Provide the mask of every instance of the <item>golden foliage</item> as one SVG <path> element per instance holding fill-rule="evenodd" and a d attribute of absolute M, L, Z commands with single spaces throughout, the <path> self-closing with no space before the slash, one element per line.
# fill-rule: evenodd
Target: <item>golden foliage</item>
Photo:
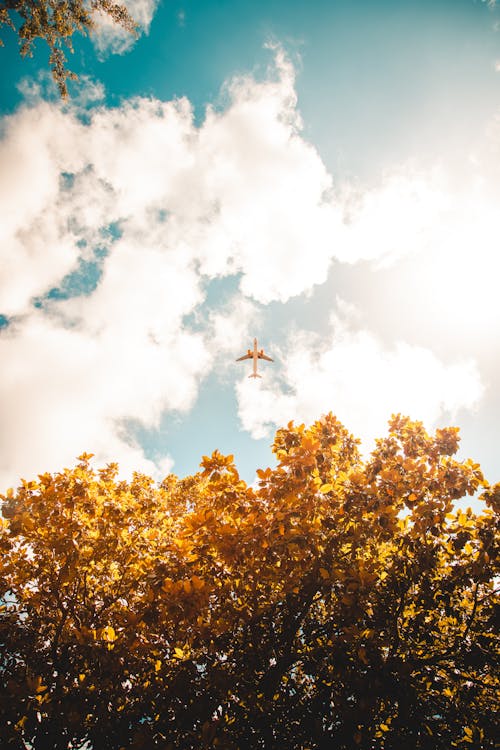
<path fill-rule="evenodd" d="M 355 440 L 331 414 L 307 428 L 290 424 L 275 437 L 276 468 L 259 470 L 255 489 L 240 480 L 231 455 L 203 457 L 200 473 L 181 480 L 171 474 L 159 485 L 137 473 L 130 482 L 118 481 L 116 464 L 96 472 L 87 453 L 73 469 L 41 476 L 2 496 L 3 519 L 0 529 L 0 641 L 5 651 L 0 676 L 0 740 L 15 747 L 78 747 L 86 742 L 93 748 L 324 747 L 397 748 L 403 741 L 414 748 L 494 746 L 493 704 L 499 682 L 493 668 L 496 641 L 494 621 L 498 575 L 497 486 L 488 486 L 477 463 L 455 459 L 459 434 L 453 427 L 428 435 L 421 424 L 396 415 L 370 457 L 362 461 Z M 480 492 L 487 507 L 479 514 L 453 508 L 458 498 Z"/>

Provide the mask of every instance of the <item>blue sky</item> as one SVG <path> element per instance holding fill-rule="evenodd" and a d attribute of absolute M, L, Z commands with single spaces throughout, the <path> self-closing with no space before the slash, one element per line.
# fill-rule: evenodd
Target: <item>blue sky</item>
<path fill-rule="evenodd" d="M 0 267 L 0 410 L 0 489 L 37 473 L 69 466 L 82 451 L 95 452 L 98 464 L 117 459 L 126 473 L 135 468 L 159 477 L 171 470 L 181 475 L 195 471 L 202 455 L 215 449 L 234 454 L 242 476 L 251 483 L 257 468 L 273 463 L 270 447 L 274 430 L 290 420 L 310 422 L 331 409 L 369 450 L 374 438 L 383 434 L 391 412 L 402 411 L 432 427 L 454 424 L 461 426 L 463 453 L 480 461 L 490 481 L 498 480 L 500 306 L 497 295 L 500 128 L 500 10 L 493 4 L 470 0 L 407 2 L 291 1 L 162 2 L 131 0 L 130 9 L 142 20 L 143 33 L 133 45 L 104 27 L 96 39 L 76 37 L 69 65 L 80 77 L 69 103 L 60 104 L 47 76 L 47 51 L 39 44 L 32 59 L 20 60 L 14 35 L 5 29 L 0 88 L 0 202 L 3 258 Z M 234 362 L 256 335 L 274 359 L 259 381 L 248 380 L 249 365 Z"/>

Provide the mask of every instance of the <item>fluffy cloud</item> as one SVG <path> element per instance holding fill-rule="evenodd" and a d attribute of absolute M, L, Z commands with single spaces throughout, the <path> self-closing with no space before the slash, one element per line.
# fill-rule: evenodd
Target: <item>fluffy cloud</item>
<path fill-rule="evenodd" d="M 389 331 L 396 326 L 398 336 L 411 340 L 412 334 L 421 343 L 428 344 L 437 351 L 491 359 L 493 348 L 500 335 L 500 306 L 497 301 L 496 286 L 500 271 L 500 255 L 498 251 L 498 207 L 500 199 L 498 173 L 480 162 L 463 166 L 460 174 L 408 175 L 388 178 L 378 189 L 369 190 L 360 199 L 338 237 L 338 256 L 351 261 L 356 258 L 368 261 L 357 275 L 356 288 L 351 291 L 371 327 L 377 321 L 380 330 Z M 397 309 L 397 322 L 393 320 Z"/>
<path fill-rule="evenodd" d="M 251 330 L 255 331 L 261 324 L 261 315 L 255 304 L 240 295 L 234 295 L 224 306 L 216 310 L 210 311 L 209 318 L 212 334 L 210 338 L 211 349 L 216 353 L 221 353 L 226 357 L 228 353 L 238 352 L 238 347 L 245 346 L 251 335 Z"/>
<path fill-rule="evenodd" d="M 292 68 L 279 52 L 274 78 L 258 83 L 249 77 L 235 80 L 226 89 L 227 107 L 221 111 L 209 110 L 200 128 L 195 127 L 190 103 L 184 99 L 171 102 L 137 99 L 113 109 L 97 107 L 89 113 L 89 123 L 85 125 L 73 114 L 42 104 L 14 115 L 4 143 L 6 153 L 12 150 L 16 130 L 24 131 L 19 139 L 23 150 L 15 161 L 29 171 L 29 160 L 34 154 L 41 167 L 34 172 L 46 181 L 37 191 L 35 213 L 26 211 L 20 195 L 16 202 L 24 216 L 14 220 L 16 230 L 22 222 L 29 233 L 35 216 L 43 218 L 47 210 L 57 213 L 60 223 L 70 224 L 79 241 L 96 242 L 95 234 L 114 222 L 121 222 L 124 233 L 146 236 L 164 248 L 174 249 L 198 264 L 199 270 L 208 277 L 241 274 L 241 291 L 263 303 L 275 300 L 285 301 L 324 281 L 335 250 L 335 234 L 342 216 L 329 197 L 332 181 L 316 150 L 301 137 Z M 61 183 L 62 172 L 70 173 L 71 179 Z M 24 181 L 18 166 L 10 168 L 20 174 L 19 183 Z M 57 147 L 61 135 L 63 147 Z"/>
<path fill-rule="evenodd" d="M 136 100 L 119 109 L 97 111 L 86 133 L 89 153 L 92 157 L 92 173 L 85 176 L 85 196 L 94 188 L 102 194 L 98 204 L 117 219 L 127 216 L 127 231 L 151 233 L 156 225 L 154 211 L 167 211 L 168 219 L 161 228 L 161 245 L 180 248 L 198 263 L 201 273 L 209 277 L 241 274 L 241 289 L 244 294 L 264 303 L 277 299 L 284 301 L 325 280 L 334 250 L 335 227 L 340 223 L 340 214 L 328 199 L 331 179 L 316 151 L 301 137 L 291 66 L 278 56 L 278 79 L 257 83 L 252 79 L 237 79 L 227 89 L 228 107 L 219 113 L 210 108 L 200 129 L 193 126 L 191 107 L 186 100 L 166 103 Z M 109 187 L 109 199 L 105 201 L 104 185 Z"/>
<path fill-rule="evenodd" d="M 385 432 L 387 421 L 392 413 L 404 413 L 432 425 L 445 415 L 455 414 L 458 410 L 474 408 L 482 394 L 483 388 L 476 366 L 472 361 L 444 364 L 430 350 L 401 342 L 388 350 L 369 330 L 352 330 L 336 318 L 331 336 L 327 341 L 307 332 L 297 332 L 290 337 L 280 362 L 281 377 L 273 377 L 270 372 L 257 384 L 244 379 L 237 384 L 239 416 L 243 427 L 259 438 L 269 434 L 270 429 L 292 420 L 310 422 L 332 410 L 355 435 L 362 438 L 365 448 L 369 448 L 375 438 Z"/>
<path fill-rule="evenodd" d="M 245 76 L 232 81 L 224 91 L 223 106 L 208 109 L 203 123 L 195 126 L 191 104 L 185 99 L 167 102 L 138 98 L 111 109 L 97 103 L 82 116 L 84 98 L 72 109 L 33 100 L 2 122 L 0 146 L 0 207 L 1 215 L 0 314 L 11 317 L 10 325 L 0 330 L 0 400 L 2 404 L 0 486 L 37 471 L 58 468 L 84 449 L 98 453 L 100 461 L 118 460 L 125 466 L 153 468 L 128 426 L 155 427 L 164 412 L 191 409 L 201 380 L 229 349 L 244 347 L 251 328 L 261 326 L 260 306 L 307 294 L 326 279 L 333 258 L 347 262 L 366 260 L 378 264 L 427 253 L 441 279 L 449 270 L 450 237 L 473 242 L 476 225 L 494 228 L 494 203 L 477 190 L 474 214 L 466 189 L 457 203 L 439 175 L 425 176 L 406 171 L 363 193 L 333 188 L 332 179 L 315 149 L 302 135 L 291 66 L 278 49 L 275 66 L 263 82 Z M 402 344 L 387 352 L 371 333 L 336 333 L 330 342 L 291 339 L 284 361 L 283 380 L 268 386 L 251 381 L 239 386 L 240 420 L 255 437 L 264 433 L 267 424 L 312 418 L 332 408 L 356 431 L 367 436 L 397 408 L 432 421 L 444 411 L 472 404 L 480 393 L 479 377 L 471 364 L 446 365 L 427 350 Z M 209 290 L 229 277 L 239 280 L 239 292 L 228 302 Z M 94 264 L 93 282 L 81 270 L 84 263 Z M 489 269 L 490 241 L 483 254 L 483 269 Z M 99 98 L 102 92 L 95 89 L 87 100 Z M 433 276 L 421 288 L 431 289 Z M 444 282 L 434 293 L 443 296 Z"/>
<path fill-rule="evenodd" d="M 338 196 L 343 212 L 343 221 L 338 229 L 336 239 L 336 257 L 343 262 L 374 261 L 376 266 L 389 265 L 408 255 L 419 254 L 441 242 L 442 234 L 438 227 L 446 222 L 446 214 L 450 207 L 451 196 L 439 171 L 423 174 L 409 167 L 396 173 L 385 175 L 380 184 L 370 189 L 346 185 Z"/>
<path fill-rule="evenodd" d="M 3 365 L 0 380 L 0 396 L 2 403 L 2 430 L 0 434 L 0 484 L 11 482 L 17 477 L 70 463 L 84 450 L 92 450 L 100 463 L 118 459 L 125 472 L 139 468 L 155 474 L 157 468 L 147 459 L 127 428 L 129 421 L 138 422 L 144 427 L 157 427 L 163 410 L 188 410 L 196 397 L 199 379 L 210 364 L 210 356 L 201 335 L 185 330 L 181 317 L 195 305 L 199 297 L 197 281 L 192 272 L 166 264 L 157 251 L 144 249 L 140 255 L 123 240 L 115 250 L 96 291 L 91 295 L 48 304 L 44 313 L 35 312 L 6 328 L 0 338 L 0 355 Z"/>
<path fill-rule="evenodd" d="M 212 211 L 217 218 L 201 236 L 202 271 L 212 274 L 242 271 L 241 291 L 264 304 L 274 300 L 284 301 L 326 280 L 329 265 L 335 250 L 335 235 L 342 218 L 330 199 L 332 180 L 314 148 L 300 136 L 301 123 L 296 110 L 293 70 L 283 57 L 278 55 L 279 80 L 256 85 L 250 80 L 240 79 L 229 88 L 232 105 L 222 116 L 210 110 L 200 135 L 200 155 L 203 165 L 205 189 L 212 198 Z"/>
<path fill-rule="evenodd" d="M 96 29 L 93 35 L 94 44 L 101 55 L 114 54 L 123 54 L 129 50 L 136 41 L 135 37 L 112 22 L 108 15 L 95 11 L 94 18 Z M 125 6 L 139 27 L 139 33 L 148 33 L 152 19 L 158 5 L 158 0 L 120 0 L 121 4 Z"/>
<path fill-rule="evenodd" d="M 61 172 L 70 168 L 73 163 L 72 151 L 77 138 L 78 126 L 73 118 L 65 116 L 58 110 L 46 104 L 40 104 L 35 108 L 22 110 L 19 114 L 3 119 L 3 137 L 0 143 L 0 185 L 1 207 L 0 235 L 3 261 L 0 265 L 0 309 L 3 314 L 12 315 L 25 311 L 31 297 L 41 293 L 59 280 L 75 266 L 79 252 L 74 240 L 58 210 Z"/>
<path fill-rule="evenodd" d="M 0 312 L 12 320 L 0 335 L 2 420 L 0 486 L 16 481 L 19 476 L 69 464 L 82 449 L 97 453 L 99 461 L 118 460 L 126 467 L 153 469 L 128 426 L 156 427 L 163 412 L 188 410 L 195 401 L 200 379 L 209 371 L 218 350 L 240 345 L 257 313 L 253 302 L 240 296 L 221 306 L 217 299 L 204 303 L 210 279 L 238 274 L 245 294 L 260 301 L 284 300 L 325 279 L 332 252 L 327 229 L 338 217 L 324 196 L 332 182 L 316 151 L 301 136 L 291 67 L 278 52 L 277 67 L 265 82 L 242 77 L 227 87 L 225 109 L 209 111 L 200 128 L 194 125 L 191 107 L 185 99 L 171 102 L 137 99 L 112 110 L 98 105 L 81 116 L 80 104 L 72 109 L 35 100 L 4 121 L 0 146 L 2 257 L 0 276 Z M 81 262 L 94 263 L 94 282 L 82 278 Z M 194 318 L 199 322 L 192 329 L 187 321 Z"/>

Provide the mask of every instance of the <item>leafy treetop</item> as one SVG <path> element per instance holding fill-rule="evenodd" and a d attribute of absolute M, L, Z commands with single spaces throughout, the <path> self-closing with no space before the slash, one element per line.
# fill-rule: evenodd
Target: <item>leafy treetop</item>
<path fill-rule="evenodd" d="M 115 24 L 131 34 L 137 34 L 137 25 L 124 4 L 110 0 L 0 0 L 0 27 L 7 26 L 17 32 L 20 43 L 20 52 L 22 56 L 33 56 L 33 44 L 37 38 L 45 40 L 50 50 L 49 61 L 53 78 L 63 99 L 67 97 L 67 78 L 75 80 L 77 76 L 66 68 L 66 59 L 63 49 L 64 45 L 72 52 L 72 37 L 74 33 L 91 34 L 96 30 L 96 14 L 102 14 Z"/>
<path fill-rule="evenodd" d="M 331 414 L 308 427 L 291 424 L 277 432 L 273 448 L 278 466 L 259 471 L 254 489 L 240 479 L 232 458 L 216 452 L 203 459 L 199 473 L 181 480 L 171 474 L 159 485 L 137 473 L 130 482 L 118 481 L 116 464 L 95 472 L 86 453 L 74 468 L 41 476 L 4 495 L 0 540 L 0 638 L 3 654 L 0 670 L 0 740 L 6 748 L 94 748 L 100 750 L 126 748 L 220 748 L 363 749 L 495 747 L 495 702 L 499 685 L 495 671 L 498 562 L 498 512 L 500 485 L 489 486 L 475 462 L 457 460 L 458 430 L 449 427 L 429 436 L 422 424 L 397 415 L 367 461 L 361 458 L 356 441 Z M 482 489 L 483 512 L 454 510 L 454 501 Z"/>

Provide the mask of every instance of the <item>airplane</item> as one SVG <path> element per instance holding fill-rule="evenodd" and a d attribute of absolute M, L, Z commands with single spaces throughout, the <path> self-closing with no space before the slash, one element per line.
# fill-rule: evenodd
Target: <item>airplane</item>
<path fill-rule="evenodd" d="M 247 354 L 235 360 L 238 362 L 247 359 L 253 359 L 253 372 L 248 377 L 253 378 L 262 377 L 257 372 L 257 365 L 258 359 L 263 359 L 268 361 L 273 362 L 274 360 L 265 354 L 263 348 L 259 351 L 257 347 L 257 340 L 258 339 L 254 338 L 253 345 L 253 351 L 250 349 L 247 350 Z"/>

